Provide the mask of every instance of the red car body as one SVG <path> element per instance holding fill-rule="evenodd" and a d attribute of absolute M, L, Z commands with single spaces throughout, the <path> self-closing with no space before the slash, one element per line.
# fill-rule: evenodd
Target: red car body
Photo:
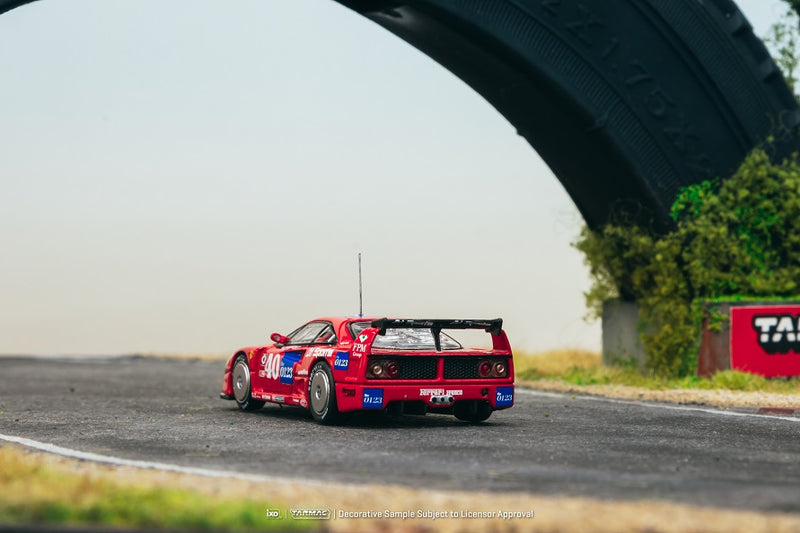
<path fill-rule="evenodd" d="M 493 411 L 511 407 L 514 402 L 513 354 L 500 320 L 439 320 L 350 318 L 332 317 L 311 321 L 287 336 L 272 334 L 272 345 L 245 348 L 236 352 L 227 362 L 220 397 L 236 401 L 240 409 L 247 411 L 261 408 L 267 402 L 297 406 L 309 409 L 315 420 L 325 424 L 341 421 L 345 413 L 363 410 L 385 410 L 398 414 L 418 414 L 433 413 L 452 414 L 463 421 L 479 422 L 488 418 Z M 491 342 L 480 348 L 465 348 L 450 335 L 459 330 L 483 330 L 491 336 Z"/>

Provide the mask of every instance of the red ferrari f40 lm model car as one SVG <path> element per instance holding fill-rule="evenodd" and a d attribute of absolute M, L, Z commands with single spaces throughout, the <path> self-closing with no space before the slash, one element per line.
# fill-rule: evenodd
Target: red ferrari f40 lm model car
<path fill-rule="evenodd" d="M 236 352 L 226 363 L 221 398 L 235 401 L 243 412 L 259 409 L 267 402 L 297 406 L 309 409 L 314 419 L 323 425 L 338 422 L 345 413 L 362 410 L 385 410 L 394 414 L 419 414 L 434 413 L 451 414 L 461 420 L 472 422 L 485 421 L 494 411 L 510 408 L 514 402 L 514 384 L 512 351 L 500 319 L 486 320 L 462 320 L 372 319 L 360 318 L 321 318 L 305 324 L 287 336 L 276 333 L 271 335 L 272 345 L 246 348 Z M 482 330 L 491 335 L 482 348 L 466 348 L 456 338 L 460 335 L 473 336 Z M 461 330 L 477 330 L 469 334 Z"/>

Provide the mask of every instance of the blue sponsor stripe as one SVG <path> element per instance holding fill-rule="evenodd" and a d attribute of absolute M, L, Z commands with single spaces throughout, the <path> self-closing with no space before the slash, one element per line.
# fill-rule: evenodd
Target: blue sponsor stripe
<path fill-rule="evenodd" d="M 281 360 L 279 375 L 280 383 L 289 385 L 293 384 L 293 367 L 294 363 L 299 362 L 302 357 L 302 353 L 296 352 L 286 352 L 283 356 Z"/>

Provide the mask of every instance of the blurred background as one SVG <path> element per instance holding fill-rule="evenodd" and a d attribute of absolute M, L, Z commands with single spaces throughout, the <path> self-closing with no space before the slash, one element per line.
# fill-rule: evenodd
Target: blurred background
<path fill-rule="evenodd" d="M 489 104 L 444 68 L 393 35 L 330 0 L 124 0 L 40 1 L 0 16 L 0 112 L 3 116 L 0 211 L 0 354 L 221 353 L 265 341 L 272 330 L 286 333 L 315 316 L 358 313 L 357 253 L 363 253 L 365 314 L 379 316 L 474 318 L 503 317 L 514 348 L 530 351 L 564 347 L 600 350 L 600 326 L 583 320 L 588 273 L 572 244 L 583 223 L 562 187 L 535 152 Z M 786 10 L 780 0 L 742 0 L 738 3 L 761 37 Z"/>

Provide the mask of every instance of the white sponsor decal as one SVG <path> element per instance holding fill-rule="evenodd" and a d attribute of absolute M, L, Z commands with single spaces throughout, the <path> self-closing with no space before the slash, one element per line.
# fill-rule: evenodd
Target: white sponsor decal
<path fill-rule="evenodd" d="M 306 376 L 308 376 L 308 370 L 299 370 L 295 375 L 299 377 Z"/>
<path fill-rule="evenodd" d="M 308 406 L 307 400 L 305 398 L 301 398 L 303 399 L 300 399 L 300 406 L 305 408 L 306 407 Z"/>
<path fill-rule="evenodd" d="M 353 355 L 364 353 L 366 353 L 369 347 L 367 344 L 356 343 L 353 345 L 353 349 L 352 351 Z"/>
<path fill-rule="evenodd" d="M 313 348 L 307 351 L 306 354 L 307 357 L 321 357 L 326 358 L 332 356 L 334 352 L 334 348 L 322 348 L 316 347 L 318 348 Z"/>
<path fill-rule="evenodd" d="M 455 396 L 463 396 L 463 390 L 455 390 L 435 389 L 427 388 L 425 389 L 420 389 L 420 396 L 440 396 L 444 395 Z"/>
<path fill-rule="evenodd" d="M 368 339 L 368 335 L 366 334 L 360 334 L 358 338 L 361 343 L 363 343 Z"/>
<path fill-rule="evenodd" d="M 264 365 L 266 364 L 267 358 L 266 354 L 263 354 L 261 358 L 261 364 Z"/>

